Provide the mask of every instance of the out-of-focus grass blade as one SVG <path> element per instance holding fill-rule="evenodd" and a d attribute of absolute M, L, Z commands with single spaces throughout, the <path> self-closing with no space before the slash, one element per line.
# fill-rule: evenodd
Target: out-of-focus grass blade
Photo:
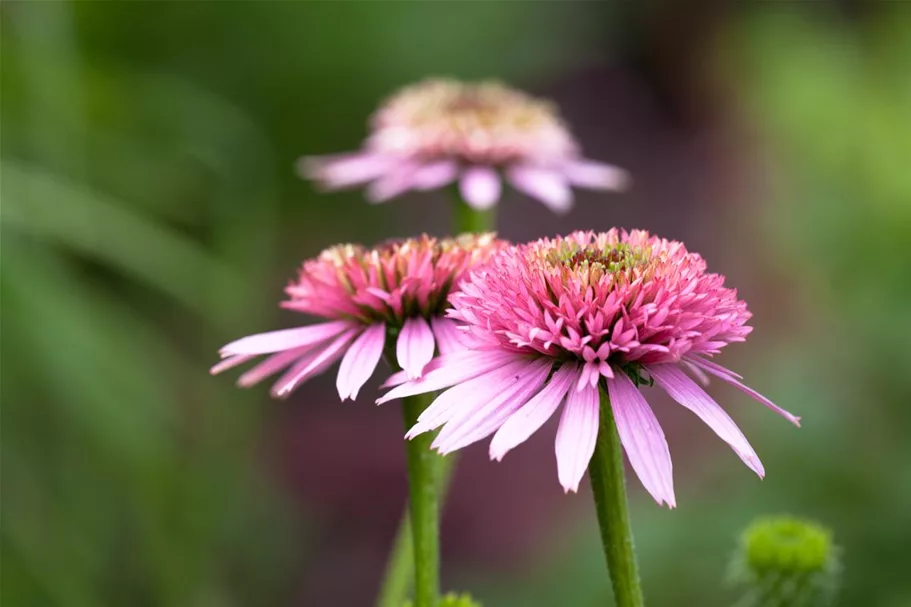
<path fill-rule="evenodd" d="M 204 316 L 207 310 L 207 295 L 212 289 L 219 291 L 235 280 L 228 268 L 212 257 L 201 247 L 167 227 L 149 221 L 103 195 L 39 169 L 8 161 L 2 161 L 3 203 L 0 209 L 3 227 L 41 237 L 120 271 L 147 286 L 169 295 L 185 306 Z"/>
<path fill-rule="evenodd" d="M 3 277 L 4 318 L 12 322 L 4 328 L 4 349 L 26 363 L 32 373 L 14 379 L 35 383 L 39 388 L 32 396 L 33 402 L 9 402 L 5 408 L 42 407 L 42 401 L 48 399 L 64 406 L 55 415 L 65 414 L 67 423 L 88 433 L 122 458 L 160 448 L 168 439 L 165 424 L 174 395 L 169 393 L 171 386 L 155 378 L 178 370 L 181 357 L 152 324 L 137 317 L 129 307 L 114 297 L 94 289 L 66 264 L 44 250 L 18 246 L 6 234 L 1 265 Z"/>

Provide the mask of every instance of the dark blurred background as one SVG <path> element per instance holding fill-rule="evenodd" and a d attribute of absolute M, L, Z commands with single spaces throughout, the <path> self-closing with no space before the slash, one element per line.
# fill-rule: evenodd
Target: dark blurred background
<path fill-rule="evenodd" d="M 372 602 L 405 497 L 400 415 L 395 405 L 374 408 L 375 382 L 357 403 L 338 404 L 332 372 L 308 384 L 286 402 L 270 401 L 265 385 L 246 392 L 207 372 L 220 345 L 244 334 L 294 325 L 302 320 L 276 307 L 299 261 L 338 241 L 374 242 L 395 235 L 450 230 L 444 194 L 412 195 L 384 206 L 368 206 L 359 192 L 323 196 L 293 174 L 297 156 L 356 149 L 376 102 L 398 87 L 429 75 L 500 79 L 558 102 L 589 156 L 629 168 L 636 184 L 624 195 L 580 192 L 575 210 L 557 219 L 541 205 L 510 192 L 498 209 L 501 235 L 519 241 L 581 228 L 640 227 L 687 243 L 736 286 L 755 312 L 751 342 L 728 349 L 720 361 L 805 421 L 800 431 L 729 387 L 712 387 L 765 460 L 768 478 L 760 482 L 693 416 L 652 394 L 674 453 L 679 509 L 659 509 L 633 480 L 633 520 L 649 605 L 730 605 L 736 596 L 725 584 L 726 566 L 740 530 L 758 513 L 792 513 L 828 524 L 844 551 L 843 606 L 903 607 L 911 604 L 911 263 L 911 4 L 904 2 L 707 2 L 693 3 L 105 2 L 2 2 L 2 601 L 5 606 L 365 606 Z M 498 464 L 487 462 L 485 442 L 466 450 L 444 518 L 444 587 L 470 590 L 489 607 L 604 606 L 609 592 L 588 491 L 565 496 L 556 481 L 552 425 Z"/>

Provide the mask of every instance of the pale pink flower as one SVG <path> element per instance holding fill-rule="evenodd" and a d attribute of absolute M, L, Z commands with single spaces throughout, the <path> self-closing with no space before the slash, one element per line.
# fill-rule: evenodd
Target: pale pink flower
<path fill-rule="evenodd" d="M 656 501 L 675 507 L 671 458 L 661 426 L 637 386 L 654 383 L 701 419 L 760 477 L 765 474 L 760 460 L 732 419 L 686 372 L 704 382 L 710 374 L 738 388 L 796 424 L 800 421 L 739 381 L 740 376 L 709 360 L 729 343 L 743 341 L 752 328 L 745 325 L 751 315 L 734 290 L 724 286 L 724 276 L 707 272 L 704 260 L 679 243 L 654 237 L 643 231 L 613 231 L 604 233 L 576 232 L 564 238 L 544 239 L 501 252 L 485 267 L 469 274 L 451 300 L 450 317 L 460 322 L 473 342 L 471 349 L 443 355 L 431 361 L 419 381 L 397 373 L 386 384 L 397 386 L 377 402 L 448 388 L 425 410 L 407 438 L 444 426 L 432 445 L 442 453 L 450 453 L 495 433 L 489 451 L 497 461 L 535 432 L 564 404 L 556 440 L 558 479 L 566 491 L 576 491 L 594 450 L 599 421 L 599 383 L 605 382 L 620 439 L 635 472 Z"/>
<path fill-rule="evenodd" d="M 501 196 L 501 173 L 514 188 L 540 200 L 555 212 L 566 212 L 572 205 L 571 186 L 610 190 L 622 189 L 630 181 L 625 170 L 581 157 L 579 147 L 552 104 L 496 82 L 468 83 L 444 79 L 431 79 L 405 88 L 390 98 L 371 118 L 372 130 L 361 151 L 350 154 L 302 159 L 301 172 L 330 190 L 367 184 L 367 197 L 372 203 L 384 202 L 409 190 L 432 190 L 457 182 L 463 199 L 475 209 L 484 210 L 494 205 Z"/>
<path fill-rule="evenodd" d="M 394 358 L 409 378 L 419 378 L 436 350 L 441 354 L 451 353 L 460 347 L 461 334 L 455 329 L 455 321 L 444 317 L 449 297 L 468 270 L 487 261 L 494 252 L 507 246 L 491 233 L 439 240 L 425 235 L 419 238 L 388 242 L 373 249 L 347 244 L 326 249 L 316 258 L 304 262 L 297 279 L 285 289 L 289 298 L 281 307 L 321 318 L 328 322 L 244 337 L 225 346 L 220 351 L 224 360 L 212 368 L 212 374 L 219 373 L 261 355 L 270 356 L 239 377 L 238 384 L 246 388 L 287 368 L 272 388 L 273 397 L 285 397 L 305 381 L 321 372 L 341 358 L 337 387 L 341 399 L 355 399 L 360 389 L 373 373 L 385 350 L 387 333 L 395 336 Z"/>

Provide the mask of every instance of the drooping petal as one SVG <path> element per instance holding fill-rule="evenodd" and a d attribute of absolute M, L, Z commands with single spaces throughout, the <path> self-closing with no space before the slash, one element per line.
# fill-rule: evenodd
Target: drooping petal
<path fill-rule="evenodd" d="M 272 375 L 284 369 L 293 363 L 308 355 L 315 356 L 315 352 L 321 351 L 320 345 L 314 346 L 305 346 L 284 351 L 273 354 L 240 376 L 237 381 L 238 386 L 246 388 L 254 385 L 263 379 Z"/>
<path fill-rule="evenodd" d="M 226 358 L 210 368 L 210 374 L 215 375 L 244 363 L 255 357 L 255 355 L 236 355 L 234 356 L 230 356 Z"/>
<path fill-rule="evenodd" d="M 258 334 L 245 337 L 225 345 L 220 351 L 223 356 L 240 355 L 253 355 L 270 353 L 310 345 L 314 345 L 331 338 L 354 326 L 350 321 L 333 321 L 313 325 Z"/>
<path fill-rule="evenodd" d="M 581 390 L 569 390 L 557 433 L 555 446 L 558 468 L 558 479 L 566 492 L 576 492 L 594 451 L 599 425 L 599 397 L 597 388 L 586 387 Z"/>
<path fill-rule="evenodd" d="M 543 386 L 553 364 L 552 359 L 546 358 L 529 363 L 525 368 L 511 376 L 501 384 L 499 393 L 486 404 L 469 413 L 465 410 L 450 418 L 431 446 L 436 448 L 444 455 L 483 439 L 498 429 L 511 414 L 526 403 Z"/>
<path fill-rule="evenodd" d="M 359 333 L 361 329 L 357 328 L 346 331 L 336 338 L 326 347 L 304 358 L 296 364 L 273 385 L 271 393 L 274 397 L 286 397 L 300 384 L 323 370 L 340 358 L 344 350 Z"/>
<path fill-rule="evenodd" d="M 731 376 L 737 379 L 744 379 L 741 375 L 718 364 L 712 361 L 697 355 L 691 355 L 684 358 L 689 362 L 695 364 L 701 368 L 706 369 L 712 369 L 716 371 L 716 374 L 723 374 Z"/>
<path fill-rule="evenodd" d="M 525 441 L 549 419 L 563 401 L 567 393 L 576 382 L 579 374 L 579 367 L 574 364 L 564 364 L 561 368 L 554 372 L 547 384 L 523 406 L 511 414 L 492 439 L 489 450 L 491 459 L 502 460 L 506 453 Z"/>
<path fill-rule="evenodd" d="M 434 335 L 427 321 L 421 317 L 413 317 L 406 320 L 397 339 L 396 350 L 397 361 L 399 365 L 410 379 L 416 379 L 421 377 L 424 368 L 433 357 L 435 346 Z"/>
<path fill-rule="evenodd" d="M 626 189 L 630 182 L 630 177 L 628 172 L 616 166 L 589 160 L 580 159 L 566 162 L 561 167 L 562 171 L 568 180 L 574 185 L 593 189 L 620 190 Z"/>
<path fill-rule="evenodd" d="M 373 373 L 382 355 L 385 342 L 386 328 L 385 323 L 378 323 L 367 328 L 350 346 L 342 359 L 337 377 L 337 390 L 342 401 L 348 398 L 355 400 L 360 389 Z"/>
<path fill-rule="evenodd" d="M 736 387 L 751 397 L 780 415 L 795 425 L 800 427 L 800 417 L 792 414 L 786 410 L 778 406 L 766 397 L 739 381 L 738 382 L 739 375 L 719 365 L 703 359 L 694 357 L 689 360 L 698 367 L 711 374 Z"/>
<path fill-rule="evenodd" d="M 521 373 L 531 364 L 528 358 L 516 358 L 501 367 L 486 370 L 480 375 L 446 390 L 425 409 L 418 418 L 418 422 L 407 432 L 406 437 L 410 439 L 424 432 L 435 429 L 447 422 L 456 415 L 469 415 L 487 403 L 500 393 L 505 382 L 514 376 Z"/>
<path fill-rule="evenodd" d="M 705 371 L 695 364 L 685 358 L 680 361 L 690 372 L 702 386 L 707 387 L 711 381 Z"/>
<path fill-rule="evenodd" d="M 369 202 L 374 203 L 380 203 L 385 202 L 402 194 L 415 186 L 415 176 L 419 167 L 409 163 L 405 163 L 397 166 L 389 172 L 383 175 L 369 185 L 366 190 L 366 196 Z"/>
<path fill-rule="evenodd" d="M 647 371 L 659 386 L 665 390 L 673 399 L 693 412 L 723 440 L 729 444 L 746 465 L 760 477 L 764 477 L 764 469 L 758 456 L 730 416 L 697 384 L 675 365 L 671 364 L 646 365 Z"/>
<path fill-rule="evenodd" d="M 490 208 L 499 200 L 501 192 L 501 181 L 499 176 L 490 166 L 474 166 L 465 170 L 460 180 L 460 192 L 466 203 L 477 210 L 485 210 Z"/>
<path fill-rule="evenodd" d="M 457 323 L 450 319 L 433 316 L 431 319 L 431 325 L 439 354 L 444 355 L 466 349 L 461 340 L 462 332 L 457 329 Z"/>
<path fill-rule="evenodd" d="M 566 213 L 572 207 L 572 192 L 563 176 L 558 171 L 531 166 L 518 165 L 510 168 L 506 174 L 511 184 L 519 190 L 541 201 L 553 211 L 559 213 Z"/>
<path fill-rule="evenodd" d="M 416 171 L 413 177 L 413 188 L 420 190 L 433 190 L 444 186 L 454 181 L 458 173 L 458 164 L 452 160 L 441 160 L 423 165 Z"/>
<path fill-rule="evenodd" d="M 607 382 L 611 406 L 620 439 L 631 465 L 645 488 L 661 506 L 664 502 L 672 509 L 676 505 L 673 484 L 671 457 L 664 433 L 654 413 L 642 394 L 625 373 L 617 372 Z"/>
<path fill-rule="evenodd" d="M 425 367 L 425 373 L 419 380 L 407 381 L 404 372 L 393 374 L 383 386 L 401 384 L 375 402 L 381 404 L 399 398 L 440 390 L 471 379 L 523 357 L 513 352 L 494 351 L 463 351 L 441 356 L 435 359 Z"/>
<path fill-rule="evenodd" d="M 600 364 L 595 360 L 594 362 L 587 362 L 584 364 L 577 383 L 577 390 L 583 390 L 586 386 L 591 387 L 596 386 L 600 378 Z"/>
<path fill-rule="evenodd" d="M 303 178 L 316 180 L 323 186 L 330 189 L 337 189 L 355 186 L 376 179 L 389 171 L 394 164 L 394 160 L 388 156 L 369 152 L 362 152 L 350 154 L 333 156 L 303 157 L 297 163 L 298 171 Z"/>

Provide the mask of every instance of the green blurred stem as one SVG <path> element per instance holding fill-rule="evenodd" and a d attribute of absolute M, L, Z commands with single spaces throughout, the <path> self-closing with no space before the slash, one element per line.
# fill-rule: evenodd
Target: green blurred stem
<path fill-rule="evenodd" d="M 377 607 L 400 607 L 404 602 L 413 574 L 415 579 L 415 607 L 422 606 L 422 582 L 433 589 L 430 606 L 436 603 L 438 592 L 439 562 L 439 510 L 444 500 L 455 463 L 455 456 L 441 457 L 431 451 L 432 434 L 426 433 L 407 442 L 410 501 L 412 506 L 403 514 L 387 565 L 377 602 Z M 476 210 L 466 203 L 456 191 L 453 197 L 453 227 L 456 234 L 489 232 L 495 229 L 496 216 L 494 208 L 484 211 Z M 413 426 L 421 412 L 432 401 L 434 394 L 403 399 L 403 408 L 406 428 Z M 432 507 L 422 504 L 415 510 L 416 501 L 427 498 Z M 418 524 L 419 519 L 425 526 L 412 535 L 412 526 Z M 435 479 L 435 484 L 426 485 L 427 478 Z M 393 356 L 387 354 L 388 360 L 396 360 Z M 430 562 L 422 562 L 432 554 Z"/>
<path fill-rule="evenodd" d="M 389 558 L 377 602 L 377 607 L 400 607 L 405 603 L 407 594 L 411 586 L 414 571 L 413 544 L 411 529 L 410 511 L 406 508 L 402 516 Z M 453 469 L 457 458 L 456 453 L 441 458 L 439 470 L 438 486 L 438 493 L 440 505 L 444 503 Z"/>
<path fill-rule="evenodd" d="M 496 226 L 496 222 L 495 207 L 482 211 L 475 210 L 457 195 L 455 195 L 453 201 L 453 226 L 455 230 L 455 234 L 470 233 L 480 233 L 494 231 Z"/>
<path fill-rule="evenodd" d="M 620 607 L 642 607 L 644 603 L 639 579 L 627 504 L 622 450 L 608 396 L 602 387 L 600 401 L 600 425 L 595 450 L 589 466 L 589 472 L 602 541 L 613 587 L 616 605 Z"/>
<path fill-rule="evenodd" d="M 433 433 L 424 433 L 406 442 L 406 450 L 410 500 L 409 504 L 415 572 L 414 581 L 414 607 L 435 607 L 439 593 L 439 505 L 438 501 L 439 479 L 443 458 L 431 450 Z M 417 422 L 417 418 L 435 397 L 432 393 L 403 398 L 403 412 L 406 429 L 410 429 Z"/>

